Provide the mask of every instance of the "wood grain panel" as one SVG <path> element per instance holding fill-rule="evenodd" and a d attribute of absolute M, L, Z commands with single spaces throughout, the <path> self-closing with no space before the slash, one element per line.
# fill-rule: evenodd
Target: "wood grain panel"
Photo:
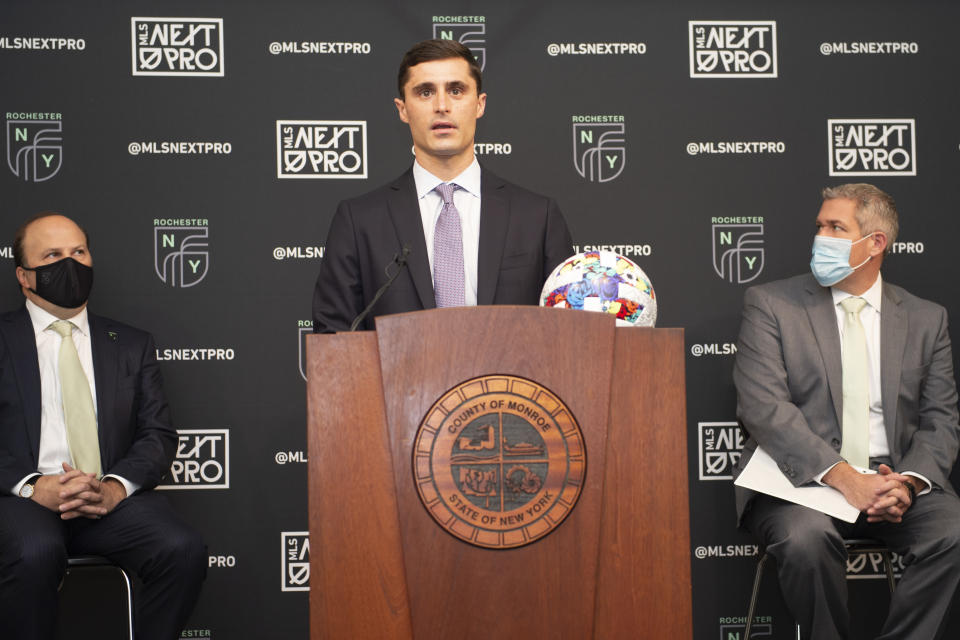
<path fill-rule="evenodd" d="M 617 328 L 611 403 L 612 407 L 608 437 L 606 484 L 600 546 L 600 563 L 597 588 L 595 639 L 663 638 L 692 639 L 689 512 L 683 329 Z"/>
<path fill-rule="evenodd" d="M 309 513 L 311 553 L 310 626 L 312 639 L 347 639 L 408 640 L 412 637 L 391 456 L 388 444 L 376 335 L 368 333 L 307 336 L 308 381 Z"/>
<path fill-rule="evenodd" d="M 450 638 L 465 640 L 472 638 L 577 639 L 591 637 L 592 626 L 611 371 L 615 322 L 611 316 L 566 310 L 503 306 L 444 309 L 379 318 L 376 323 L 398 500 L 414 636 L 419 639 Z M 547 387 L 565 403 L 580 423 L 587 449 L 587 475 L 577 507 L 559 527 L 541 540 L 520 548 L 496 550 L 478 548 L 453 537 L 437 525 L 420 502 L 413 482 L 412 449 L 418 426 L 432 404 L 449 389 L 475 376 L 504 373 L 527 378 Z"/>

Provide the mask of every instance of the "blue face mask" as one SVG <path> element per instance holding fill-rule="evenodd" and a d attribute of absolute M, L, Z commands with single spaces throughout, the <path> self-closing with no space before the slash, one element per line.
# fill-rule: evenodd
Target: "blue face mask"
<path fill-rule="evenodd" d="M 810 266 L 812 273 L 821 286 L 828 287 L 836 284 L 852 274 L 870 260 L 869 256 L 860 264 L 852 268 L 849 263 L 852 246 L 872 236 L 872 232 L 854 243 L 848 239 L 835 238 L 824 236 L 815 236 L 813 244 Z"/>

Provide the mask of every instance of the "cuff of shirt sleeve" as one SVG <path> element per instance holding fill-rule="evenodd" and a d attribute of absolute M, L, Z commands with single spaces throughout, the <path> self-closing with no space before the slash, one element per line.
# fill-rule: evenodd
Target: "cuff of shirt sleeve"
<path fill-rule="evenodd" d="M 841 460 L 834 464 L 829 467 L 817 475 L 813 479 L 814 481 L 822 486 L 829 486 L 822 483 L 822 478 L 832 469 L 843 461 Z"/>
<path fill-rule="evenodd" d="M 105 480 L 109 478 L 113 478 L 122 484 L 126 491 L 126 496 L 128 497 L 134 494 L 140 487 L 140 485 L 133 483 L 122 477 L 114 474 L 107 474 L 102 477 L 101 480 Z"/>
<path fill-rule="evenodd" d="M 12 495 L 19 497 L 20 491 L 25 483 L 35 477 L 39 477 L 43 474 L 37 473 L 31 473 L 24 477 L 12 490 Z"/>
<path fill-rule="evenodd" d="M 917 473 L 909 471 L 901 472 L 903 476 L 904 475 L 912 476 L 918 478 L 926 483 L 926 488 L 921 491 L 917 492 L 917 496 L 921 496 L 926 494 L 930 492 L 932 488 L 932 483 L 925 477 Z"/>

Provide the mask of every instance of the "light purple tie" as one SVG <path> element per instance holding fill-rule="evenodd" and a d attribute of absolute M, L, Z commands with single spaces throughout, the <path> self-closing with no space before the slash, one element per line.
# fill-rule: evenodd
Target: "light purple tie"
<path fill-rule="evenodd" d="M 435 189 L 443 199 L 443 205 L 435 227 L 434 240 L 434 285 L 437 307 L 463 306 L 465 302 L 464 265 L 460 214 L 453 201 L 453 193 L 459 187 L 452 183 L 441 183 Z"/>

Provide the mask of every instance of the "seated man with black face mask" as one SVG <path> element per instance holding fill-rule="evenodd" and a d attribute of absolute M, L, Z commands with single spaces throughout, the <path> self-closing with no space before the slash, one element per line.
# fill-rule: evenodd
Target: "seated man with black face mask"
<path fill-rule="evenodd" d="M 69 555 L 104 555 L 141 579 L 134 592 L 136 638 L 176 639 L 196 600 L 206 569 L 206 547 L 197 533 L 181 521 L 163 497 L 153 490 L 170 467 L 178 437 L 170 421 L 152 337 L 143 331 L 87 312 L 87 300 L 94 277 L 86 233 L 68 217 L 46 212 L 29 219 L 14 235 L 15 273 L 26 300 L 22 308 L 0 315 L 0 638 L 52 639 L 56 626 L 57 592 Z M 59 623 L 69 633 L 69 620 Z"/>

